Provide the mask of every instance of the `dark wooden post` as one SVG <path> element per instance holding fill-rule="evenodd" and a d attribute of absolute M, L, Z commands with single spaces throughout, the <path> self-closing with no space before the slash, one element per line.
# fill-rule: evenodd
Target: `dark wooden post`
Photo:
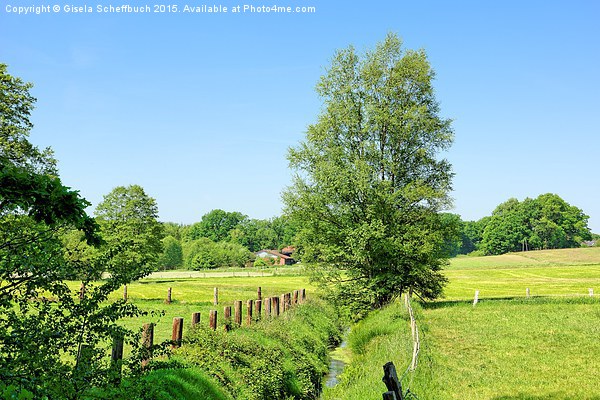
<path fill-rule="evenodd" d="M 231 306 L 225 306 L 224 309 L 224 328 L 225 332 L 228 332 L 231 328 Z"/>
<path fill-rule="evenodd" d="M 79 297 L 79 299 L 80 301 L 84 299 L 85 293 L 86 291 L 85 284 L 82 282 L 80 286 Z"/>
<path fill-rule="evenodd" d="M 306 301 L 306 291 L 304 288 L 300 290 L 300 302 L 303 303 Z"/>
<path fill-rule="evenodd" d="M 257 289 L 257 298 L 258 300 L 262 300 L 262 289 L 263 288 L 259 287 Z"/>
<path fill-rule="evenodd" d="M 111 354 L 111 367 L 112 381 L 116 384 L 120 383 L 122 374 L 122 363 L 123 355 L 124 337 L 121 335 L 117 335 L 113 337 L 113 344 Z"/>
<path fill-rule="evenodd" d="M 397 400 L 395 393 L 391 391 L 390 391 L 383 393 L 383 400 Z"/>
<path fill-rule="evenodd" d="M 271 314 L 274 318 L 275 317 L 279 316 L 280 312 L 279 305 L 279 297 L 275 296 L 273 297 L 271 297 Z"/>
<path fill-rule="evenodd" d="M 166 301 L 166 304 L 171 304 L 172 300 L 172 289 L 170 286 L 168 289 Z"/>
<path fill-rule="evenodd" d="M 215 306 L 218 305 L 218 289 L 216 286 L 214 289 L 214 296 L 213 303 Z"/>
<path fill-rule="evenodd" d="M 292 303 L 293 305 L 297 305 L 298 303 L 298 292 L 299 292 L 298 290 L 294 290 L 293 292 Z"/>
<path fill-rule="evenodd" d="M 127 285 L 124 285 L 123 294 L 123 299 L 126 303 L 128 299 Z"/>
<path fill-rule="evenodd" d="M 242 300 L 238 300 L 234 302 L 234 322 L 236 326 L 240 326 L 242 321 Z"/>
<path fill-rule="evenodd" d="M 286 311 L 290 309 L 291 307 L 291 293 L 286 293 L 284 297 L 285 301 L 285 309 Z"/>
<path fill-rule="evenodd" d="M 260 300 L 256 300 L 255 305 L 255 318 L 256 320 L 260 320 L 261 319 L 262 307 L 262 300 L 258 299 Z"/>
<path fill-rule="evenodd" d="M 192 324 L 192 328 L 196 327 L 200 322 L 201 318 L 201 313 L 199 312 L 195 312 L 193 313 L 192 314 L 192 318 L 191 322 Z"/>
<path fill-rule="evenodd" d="M 386 386 L 389 392 L 393 392 L 397 400 L 404 400 L 402 390 L 401 383 L 398 378 L 396 370 L 394 364 L 391 362 L 387 362 L 383 367 L 384 371 L 384 375 L 382 379 Z M 387 398 L 393 398 L 392 396 Z"/>
<path fill-rule="evenodd" d="M 173 343 L 172 348 L 176 348 L 181 346 L 182 341 L 183 327 L 183 318 L 179 317 L 175 317 L 174 319 L 173 317 L 172 339 Z"/>
<path fill-rule="evenodd" d="M 209 325 L 211 329 L 216 330 L 217 324 L 217 311 L 215 310 L 210 310 L 209 315 Z"/>
<path fill-rule="evenodd" d="M 152 357 L 152 350 L 154 334 L 154 323 L 148 324 L 143 324 L 142 341 L 143 346 L 145 349 L 145 355 L 141 363 L 143 369 L 149 362 Z"/>
<path fill-rule="evenodd" d="M 247 312 L 246 315 L 246 325 L 251 325 L 252 321 L 253 313 L 253 305 L 254 301 L 252 300 L 247 300 L 246 305 Z"/>

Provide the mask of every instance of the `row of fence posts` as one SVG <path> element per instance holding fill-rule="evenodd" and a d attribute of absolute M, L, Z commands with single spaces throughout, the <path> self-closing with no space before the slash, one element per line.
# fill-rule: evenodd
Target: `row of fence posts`
<path fill-rule="evenodd" d="M 473 306 L 474 306 L 478 303 L 480 291 L 478 290 L 476 290 L 474 295 Z M 530 298 L 531 296 L 531 292 L 530 288 L 527 287 L 525 292 L 526 298 Z M 588 294 L 590 297 L 594 297 L 594 289 L 592 288 L 588 288 Z"/>
<path fill-rule="evenodd" d="M 272 297 L 262 298 L 262 288 L 258 286 L 257 293 L 258 300 L 246 300 L 246 325 L 251 325 L 254 320 L 260 320 L 264 311 L 264 318 L 274 318 L 284 313 L 295 305 L 306 302 L 306 290 L 302 289 Z M 242 312 L 243 304 L 241 300 L 236 300 L 233 307 L 234 314 L 232 322 L 232 306 L 225 306 L 223 311 L 225 323 L 223 325 L 225 332 L 242 325 Z M 142 368 L 148 364 L 152 355 L 151 350 L 154 343 L 154 323 L 143 324 L 142 335 L 142 345 L 147 351 L 147 357 L 142 360 Z M 115 372 L 115 376 L 120 376 L 120 372 L 123 355 L 123 337 L 116 337 L 113 342 L 113 348 L 111 354 L 111 364 Z M 184 318 L 176 316 L 173 320 L 172 335 L 172 348 L 180 347 L 183 339 Z M 209 310 L 209 327 L 213 330 L 217 330 L 217 310 Z M 191 326 L 195 329 L 201 322 L 201 312 L 193 312 L 191 318 Z M 166 303 L 170 304 L 172 300 L 172 288 L 168 288 Z M 214 295 L 213 304 L 218 306 L 218 288 L 214 288 Z M 127 287 L 125 286 L 123 294 L 124 300 L 127 301 Z"/>

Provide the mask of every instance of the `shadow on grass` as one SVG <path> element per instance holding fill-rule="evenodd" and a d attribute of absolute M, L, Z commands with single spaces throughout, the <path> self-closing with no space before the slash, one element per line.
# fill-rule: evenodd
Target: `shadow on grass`
<path fill-rule="evenodd" d="M 559 392 L 560 393 L 555 393 L 544 395 L 539 396 L 526 394 L 522 393 L 514 395 L 507 395 L 503 396 L 495 397 L 491 400 L 580 400 L 582 397 L 578 397 Z M 586 399 L 591 400 L 600 400 L 600 397 L 596 396 L 592 397 L 586 397 Z"/>
<path fill-rule="evenodd" d="M 175 282 L 177 281 L 172 279 L 170 280 L 156 280 L 148 281 L 140 280 L 137 282 L 135 282 L 143 285 L 147 284 L 166 283 L 170 283 Z"/>

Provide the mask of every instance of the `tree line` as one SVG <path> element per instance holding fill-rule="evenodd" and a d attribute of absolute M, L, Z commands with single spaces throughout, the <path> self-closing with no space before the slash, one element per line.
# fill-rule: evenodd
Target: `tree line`
<path fill-rule="evenodd" d="M 450 222 L 456 224 L 458 234 L 447 242 L 449 256 L 461 254 L 484 255 L 496 255 L 510 252 L 581 247 L 583 242 L 591 240 L 598 235 L 593 235 L 588 226 L 589 217 L 579 208 L 568 203 L 556 194 L 548 193 L 540 195 L 534 199 L 526 198 L 522 201 L 512 198 L 498 205 L 491 214 L 476 221 L 462 221 L 458 215 L 448 214 L 444 217 Z"/>

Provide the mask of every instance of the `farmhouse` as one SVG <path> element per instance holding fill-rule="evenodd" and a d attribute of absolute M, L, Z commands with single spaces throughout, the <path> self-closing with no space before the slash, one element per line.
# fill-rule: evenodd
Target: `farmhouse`
<path fill-rule="evenodd" d="M 279 260 L 278 265 L 291 265 L 295 263 L 295 260 L 291 256 L 283 254 L 275 250 L 268 250 L 264 249 L 266 250 L 261 250 L 255 253 L 256 257 L 263 258 L 270 258 Z"/>

